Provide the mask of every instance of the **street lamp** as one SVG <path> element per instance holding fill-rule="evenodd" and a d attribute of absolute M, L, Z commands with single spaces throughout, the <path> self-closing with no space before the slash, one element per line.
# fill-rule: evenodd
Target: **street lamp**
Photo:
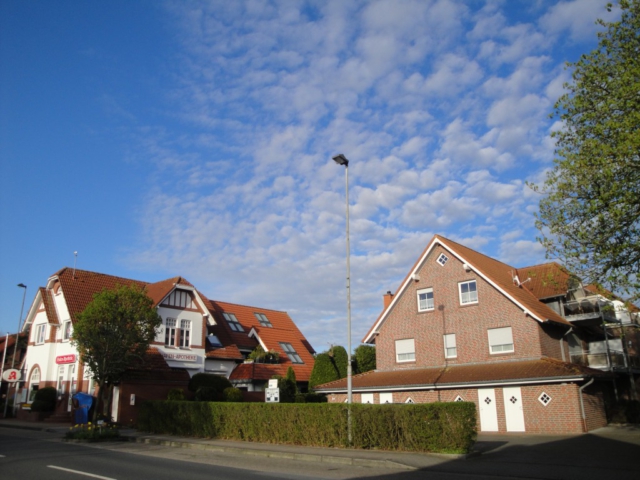
<path fill-rule="evenodd" d="M 351 317 L 350 272 L 350 250 L 349 227 L 349 203 L 348 160 L 343 154 L 339 154 L 331 158 L 339 165 L 345 166 L 345 179 L 346 201 L 346 243 L 347 293 L 347 381 L 348 425 L 348 441 L 351 446 L 352 440 L 352 423 L 351 414 L 352 392 L 352 371 L 351 348 Z"/>
<path fill-rule="evenodd" d="M 14 351 L 12 360 L 12 364 L 11 368 L 14 369 L 15 363 L 21 324 L 26 294 L 27 286 L 21 283 L 16 286 L 24 289 L 23 292 L 23 297 L 18 326 L 18 330 L 16 334 L 16 337 L 14 345 Z M 14 411 L 16 406 L 15 403 L 16 403 L 18 384 L 18 380 L 14 384 Z M 4 417 L 6 419 L 8 402 L 8 397 L 9 390 L 7 387 L 7 397 L 5 400 Z"/>

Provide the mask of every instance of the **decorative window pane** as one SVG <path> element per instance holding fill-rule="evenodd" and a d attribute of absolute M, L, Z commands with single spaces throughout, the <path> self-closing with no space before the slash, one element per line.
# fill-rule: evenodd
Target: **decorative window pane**
<path fill-rule="evenodd" d="M 455 398 L 454 402 L 462 402 L 465 400 L 459 395 Z"/>
<path fill-rule="evenodd" d="M 415 344 L 414 339 L 405 339 L 401 340 L 396 340 L 395 344 L 396 348 L 396 354 L 397 362 L 404 362 L 415 361 Z"/>
<path fill-rule="evenodd" d="M 417 294 L 418 298 L 418 311 L 426 311 L 434 309 L 434 303 L 433 288 L 426 288 L 428 289 L 418 290 Z"/>
<path fill-rule="evenodd" d="M 190 347 L 190 339 L 191 321 L 187 320 L 181 320 L 180 327 L 180 347 L 186 348 Z"/>
<path fill-rule="evenodd" d="M 478 301 L 477 289 L 476 280 L 470 281 L 459 283 L 460 303 L 464 305 L 464 304 L 477 303 Z"/>
<path fill-rule="evenodd" d="M 254 313 L 254 314 L 258 320 L 261 325 L 267 327 L 272 327 L 272 325 L 265 315 L 261 313 Z"/>
<path fill-rule="evenodd" d="M 293 347 L 290 343 L 282 343 L 281 341 L 280 345 L 292 363 L 296 363 L 301 364 L 304 362 L 302 360 Z"/>
<path fill-rule="evenodd" d="M 238 332 L 244 332 L 244 330 L 242 326 L 239 322 L 235 315 L 232 313 L 223 313 L 223 315 L 227 322 L 231 330 Z"/>
<path fill-rule="evenodd" d="M 415 403 L 413 399 L 409 397 L 405 402 L 407 404 L 413 404 Z"/>
<path fill-rule="evenodd" d="M 453 358 L 457 357 L 457 353 L 456 338 L 455 334 L 445 334 L 443 337 L 444 341 L 445 357 L 448 358 Z"/>
<path fill-rule="evenodd" d="M 514 351 L 514 347 L 511 327 L 502 327 L 504 328 L 488 329 L 488 336 L 490 349 L 490 353 L 505 353 Z"/>
<path fill-rule="evenodd" d="M 442 266 L 443 266 L 447 263 L 448 259 L 448 257 L 443 253 L 438 257 L 437 262 Z"/>
<path fill-rule="evenodd" d="M 547 393 L 543 392 L 538 398 L 539 401 L 545 406 L 547 406 L 551 400 L 551 398 Z"/>

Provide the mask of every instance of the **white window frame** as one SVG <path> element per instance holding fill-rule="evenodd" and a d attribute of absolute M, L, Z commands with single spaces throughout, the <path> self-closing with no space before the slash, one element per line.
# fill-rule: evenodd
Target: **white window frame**
<path fill-rule="evenodd" d="M 413 337 L 408 339 L 395 340 L 396 360 L 397 363 L 415 362 L 415 341 Z"/>
<path fill-rule="evenodd" d="M 265 314 L 261 313 L 254 312 L 255 317 L 257 318 L 261 326 L 272 328 L 273 326 Z"/>
<path fill-rule="evenodd" d="M 503 327 L 491 329 L 488 329 L 488 338 L 490 354 L 501 354 L 514 352 L 514 347 L 512 327 Z"/>
<path fill-rule="evenodd" d="M 63 321 L 62 336 L 62 341 L 66 342 L 70 340 L 71 336 L 71 322 L 72 321 L 68 320 L 64 322 Z"/>
<path fill-rule="evenodd" d="M 374 404 L 374 394 L 372 393 L 362 393 L 361 396 L 361 403 L 364 404 Z"/>
<path fill-rule="evenodd" d="M 477 282 L 474 278 L 474 280 L 465 281 L 458 284 L 460 304 L 462 305 L 477 304 L 478 302 L 478 297 Z M 469 286 L 473 284 L 474 288 L 473 293 L 470 289 L 466 292 L 463 292 L 463 286 Z"/>
<path fill-rule="evenodd" d="M 437 259 L 437 263 L 444 267 L 447 262 L 449 258 L 443 253 L 441 253 Z"/>
<path fill-rule="evenodd" d="M 244 329 L 240 323 L 234 313 L 223 312 L 223 316 L 227 322 L 232 331 L 239 332 L 244 332 Z"/>
<path fill-rule="evenodd" d="M 297 353 L 293 346 L 290 343 L 280 342 L 280 345 L 283 350 L 286 354 L 292 363 L 298 364 L 302 364 L 304 363 L 301 358 Z"/>
<path fill-rule="evenodd" d="M 191 344 L 191 321 L 182 319 L 180 321 L 179 344 L 180 348 L 190 348 Z"/>
<path fill-rule="evenodd" d="M 41 323 L 43 324 L 39 324 L 36 326 L 36 330 L 35 341 L 36 345 L 40 345 L 45 343 L 47 323 Z"/>
<path fill-rule="evenodd" d="M 456 336 L 453 332 L 452 334 L 444 334 L 443 336 L 444 350 L 445 358 L 457 358 L 457 351 Z"/>
<path fill-rule="evenodd" d="M 35 397 L 35 394 L 39 388 L 41 373 L 39 367 L 35 367 L 31 374 L 29 384 L 29 392 L 28 403 L 32 403 Z"/>
<path fill-rule="evenodd" d="M 167 317 L 165 321 L 165 337 L 164 342 L 165 346 L 170 347 L 175 347 L 176 343 L 177 330 L 177 319 L 175 318 Z"/>
<path fill-rule="evenodd" d="M 430 311 L 434 310 L 435 306 L 433 288 L 429 287 L 424 289 L 418 290 L 417 293 L 418 311 L 421 312 Z M 424 295 L 424 299 L 420 298 Z M 430 298 L 428 297 L 431 293 Z"/>

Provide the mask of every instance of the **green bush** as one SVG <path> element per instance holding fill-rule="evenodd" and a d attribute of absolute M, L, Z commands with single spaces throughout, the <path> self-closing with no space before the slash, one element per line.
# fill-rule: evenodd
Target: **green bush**
<path fill-rule="evenodd" d="M 173 388 L 168 392 L 167 396 L 167 400 L 172 401 L 181 401 L 185 400 L 185 395 L 183 389 L 177 388 Z"/>
<path fill-rule="evenodd" d="M 118 428 L 114 425 L 110 424 L 98 425 L 93 426 L 90 422 L 87 424 L 75 425 L 66 432 L 64 438 L 67 440 L 82 440 L 90 442 L 109 441 L 120 439 L 120 434 Z"/>
<path fill-rule="evenodd" d="M 224 396 L 223 392 L 219 392 L 217 388 L 209 387 L 200 387 L 195 394 L 195 401 L 203 402 L 201 401 L 207 402 L 220 401 L 224 400 Z"/>
<path fill-rule="evenodd" d="M 364 373 L 368 371 L 375 370 L 376 366 L 376 350 L 374 346 L 368 345 L 362 345 L 358 346 L 355 350 L 355 373 Z"/>
<path fill-rule="evenodd" d="M 198 391 L 203 388 L 211 389 L 211 391 L 207 390 L 207 392 L 203 394 L 207 397 L 208 401 L 222 400 L 224 398 L 223 393 L 226 388 L 232 387 L 231 383 L 226 377 L 218 375 L 203 373 L 196 373 L 190 380 L 188 386 L 189 391 L 196 392 L 196 400 L 203 400 L 198 398 Z"/>
<path fill-rule="evenodd" d="M 293 404 L 153 401 L 142 403 L 137 425 L 140 430 L 154 433 L 213 438 L 326 447 L 348 447 L 347 412 L 351 409 L 353 429 L 352 447 L 360 448 L 428 452 L 468 453 L 476 439 L 476 406 L 470 402 L 435 403 L 406 405 L 402 404 L 376 405 L 352 404 Z"/>
<path fill-rule="evenodd" d="M 31 411 L 36 412 L 50 412 L 54 411 L 56 403 L 57 397 L 57 392 L 56 388 L 52 387 L 43 387 L 45 388 L 38 389 L 35 395 L 34 400 L 31 405 Z"/>
<path fill-rule="evenodd" d="M 308 386 L 312 390 L 315 386 L 337 380 L 340 378 L 332 357 L 327 353 L 320 353 L 315 358 L 314 365 L 310 377 Z"/>
<path fill-rule="evenodd" d="M 243 401 L 243 397 L 242 392 L 241 390 L 235 387 L 229 387 L 224 390 L 223 394 L 224 394 L 225 401 L 230 402 L 241 402 Z"/>
<path fill-rule="evenodd" d="M 295 403 L 327 403 L 327 399 L 326 395 L 319 394 L 313 393 L 298 393 L 295 397 Z"/>

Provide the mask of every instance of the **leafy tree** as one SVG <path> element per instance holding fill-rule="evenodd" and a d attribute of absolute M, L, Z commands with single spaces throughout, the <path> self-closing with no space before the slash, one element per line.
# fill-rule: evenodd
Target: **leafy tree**
<path fill-rule="evenodd" d="M 296 375 L 294 369 L 290 366 L 289 366 L 286 374 L 285 379 L 293 384 L 294 388 L 294 394 L 298 393 Z"/>
<path fill-rule="evenodd" d="M 106 290 L 94 295 L 93 299 L 79 315 L 74 325 L 72 342 L 78 350 L 81 359 L 88 367 L 99 388 L 104 415 L 108 416 L 110 411 L 114 383 L 119 382 L 129 367 L 142 360 L 162 321 L 151 300 L 142 289 L 136 286 L 119 286 L 112 290 Z M 97 408 L 94 412 L 94 422 L 98 413 Z"/>
<path fill-rule="evenodd" d="M 278 380 L 279 398 L 279 403 L 293 403 L 295 400 L 295 396 L 297 392 L 297 388 L 294 380 L 287 377 L 283 377 L 279 375 L 275 375 L 271 378 Z"/>
<path fill-rule="evenodd" d="M 561 128 L 551 134 L 556 139 L 556 156 L 554 168 L 548 173 L 543 186 L 531 185 L 534 190 L 546 194 L 541 201 L 536 224 L 542 233 L 541 242 L 546 248 L 548 256 L 560 259 L 568 269 L 589 283 L 600 283 L 613 291 L 624 292 L 638 299 L 640 260 L 640 0 L 620 0 L 621 16 L 619 21 L 598 23 L 606 29 L 598 34 L 599 44 L 595 50 L 567 66 L 572 69 L 572 81 L 564 85 L 567 92 L 556 101 L 553 115 L 560 120 Z"/>
<path fill-rule="evenodd" d="M 358 346 L 355 350 L 355 369 L 356 373 L 363 373 L 368 371 L 375 370 L 376 366 L 376 350 L 374 346 L 368 345 L 363 345 Z"/>
<path fill-rule="evenodd" d="M 341 346 L 337 345 L 331 347 L 330 351 L 330 355 L 332 356 L 335 367 L 338 370 L 339 378 L 343 378 L 347 377 L 348 356 L 345 348 Z"/>
<path fill-rule="evenodd" d="M 313 389 L 315 386 L 340 379 L 338 371 L 335 366 L 331 357 L 328 352 L 324 352 L 317 355 L 315 358 L 314 366 L 311 373 L 309 383 L 309 389 Z"/>

